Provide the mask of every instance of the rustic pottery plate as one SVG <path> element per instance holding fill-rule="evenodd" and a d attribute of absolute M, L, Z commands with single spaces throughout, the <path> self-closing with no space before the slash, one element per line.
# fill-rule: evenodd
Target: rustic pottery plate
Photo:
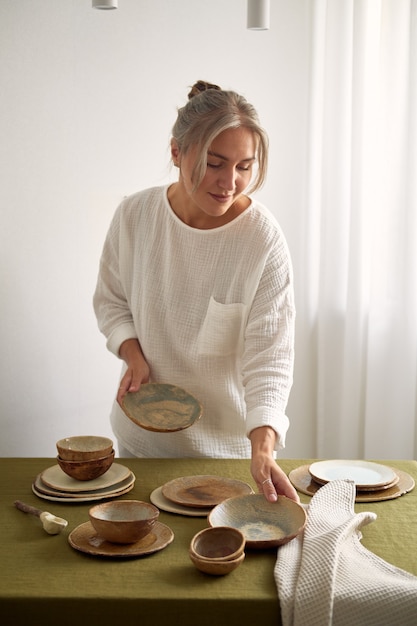
<path fill-rule="evenodd" d="M 174 538 L 174 533 L 169 527 L 157 521 L 150 533 L 142 539 L 137 542 L 130 544 L 119 544 L 108 542 L 98 535 L 90 522 L 85 522 L 73 530 L 68 537 L 68 541 L 73 548 L 84 553 L 95 556 L 121 558 L 138 557 L 154 553 L 161 550 L 170 544 Z"/>
<path fill-rule="evenodd" d="M 132 471 L 129 476 L 115 485 L 92 491 L 76 492 L 66 492 L 54 489 L 49 487 L 43 483 L 40 473 L 36 478 L 31 488 L 37 496 L 49 500 L 61 502 L 70 502 L 75 503 L 82 502 L 86 502 L 114 497 L 124 494 L 131 490 L 134 486 L 136 478 Z"/>
<path fill-rule="evenodd" d="M 171 513 L 193 517 L 206 517 L 213 507 L 205 508 L 200 508 L 184 506 L 173 502 L 164 497 L 162 491 L 162 487 L 159 487 L 150 494 L 150 501 L 161 510 Z"/>
<path fill-rule="evenodd" d="M 415 481 L 409 474 L 396 468 L 394 470 L 398 477 L 398 481 L 394 486 L 373 491 L 368 490 L 356 492 L 355 502 L 375 502 L 388 500 L 397 498 L 413 490 L 415 486 Z M 290 472 L 288 476 L 290 481 L 298 491 L 312 497 L 322 485 L 314 480 L 309 472 L 309 465 L 303 465 Z"/>
<path fill-rule="evenodd" d="M 43 471 L 40 476 L 44 484 L 59 491 L 68 492 L 80 492 L 92 491 L 103 488 L 113 486 L 119 482 L 127 478 L 131 473 L 130 469 L 118 463 L 113 463 L 107 472 L 95 479 L 87 481 L 79 481 L 65 474 L 58 465 L 53 466 Z"/>
<path fill-rule="evenodd" d="M 309 468 L 310 473 L 316 481 L 324 484 L 330 481 L 340 479 L 353 480 L 358 489 L 374 489 L 381 488 L 394 482 L 396 478 L 396 474 L 391 468 L 381 464 L 359 460 L 328 460 L 312 463 Z"/>
<path fill-rule="evenodd" d="M 162 493 L 165 498 L 177 504 L 190 507 L 203 508 L 209 508 L 214 506 L 226 499 L 234 496 L 251 494 L 253 491 L 250 485 L 242 481 L 228 478 L 210 475 L 197 475 L 176 478 L 162 486 Z"/>
<path fill-rule="evenodd" d="M 252 495 L 230 498 L 213 508 L 208 517 L 208 523 L 212 526 L 228 526 L 236 528 L 244 534 L 247 547 L 261 549 L 274 547 L 287 543 L 298 535 L 303 529 L 306 523 L 306 513 L 303 506 L 284 496 L 278 496 L 278 500 L 272 503 L 266 500 L 264 494 L 252 494 Z"/>
<path fill-rule="evenodd" d="M 166 433 L 178 431 L 188 428 L 202 416 L 202 406 L 193 396 L 183 389 L 174 385 L 157 383 L 149 383 L 141 386 L 140 391 L 126 394 L 122 402 L 122 407 L 125 413 L 134 423 L 147 430 Z"/>

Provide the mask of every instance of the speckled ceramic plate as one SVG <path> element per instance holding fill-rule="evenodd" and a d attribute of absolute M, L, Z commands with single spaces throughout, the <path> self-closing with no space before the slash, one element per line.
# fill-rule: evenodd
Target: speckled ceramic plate
<path fill-rule="evenodd" d="M 32 491 L 39 497 L 46 500 L 54 501 L 64 503 L 62 502 L 76 503 L 107 499 L 119 496 L 129 492 L 134 487 L 136 476 L 131 472 L 127 478 L 111 486 L 91 491 L 79 492 L 66 492 L 49 487 L 42 482 L 41 473 L 37 476 L 32 486 Z"/>
<path fill-rule="evenodd" d="M 97 534 L 90 522 L 85 522 L 73 530 L 68 537 L 69 544 L 77 550 L 93 556 L 120 558 L 127 558 L 138 557 L 151 554 L 161 550 L 170 544 L 174 538 L 174 533 L 169 527 L 159 522 L 155 523 L 152 532 L 139 541 L 131 544 L 117 544 L 109 542 L 105 540 Z"/>
<path fill-rule="evenodd" d="M 64 492 L 81 492 L 92 491 L 112 486 L 127 478 L 131 473 L 130 469 L 118 463 L 113 463 L 107 472 L 95 479 L 87 481 L 79 481 L 69 476 L 57 465 L 48 468 L 41 473 L 42 482 L 49 487 Z"/>
<path fill-rule="evenodd" d="M 394 486 L 373 491 L 357 491 L 355 499 L 356 502 L 375 502 L 393 499 L 397 498 L 413 490 L 415 486 L 415 482 L 412 476 L 405 472 L 396 468 L 392 468 L 398 476 L 398 481 Z M 309 465 L 303 465 L 289 472 L 289 480 L 298 491 L 312 497 L 322 485 L 314 480 L 309 472 Z"/>
<path fill-rule="evenodd" d="M 266 500 L 264 494 L 253 494 L 251 495 L 231 498 L 214 507 L 208 516 L 209 526 L 229 526 L 239 529 L 244 535 L 246 539 L 246 546 L 250 548 L 265 549 L 285 544 L 297 536 L 303 529 L 306 523 L 306 513 L 303 506 L 284 496 L 278 496 L 278 500 L 272 503 Z"/>
<path fill-rule="evenodd" d="M 202 415 L 202 408 L 198 400 L 182 388 L 169 384 L 149 383 L 141 386 L 138 392 L 126 394 L 122 402 L 122 407 L 125 413 L 134 423 L 147 430 L 166 433 L 179 431 L 187 428 L 194 424 Z"/>
<path fill-rule="evenodd" d="M 162 493 L 165 498 L 175 503 L 183 506 L 207 508 L 215 506 L 224 500 L 233 496 L 244 495 L 252 493 L 253 491 L 250 485 L 240 480 L 211 475 L 196 475 L 176 478 L 162 486 Z"/>
<path fill-rule="evenodd" d="M 211 510 L 211 508 L 200 508 L 184 506 L 173 502 L 164 497 L 162 491 L 162 487 L 159 487 L 150 494 L 150 501 L 161 510 L 171 513 L 192 517 L 206 517 Z"/>
<path fill-rule="evenodd" d="M 393 484 L 396 478 L 396 474 L 390 467 L 380 464 L 372 462 L 360 460 L 341 460 L 337 459 L 333 460 L 318 461 L 311 464 L 309 468 L 309 472 L 316 481 L 324 484 L 333 480 L 344 479 L 354 481 L 357 489 L 376 489 Z"/>

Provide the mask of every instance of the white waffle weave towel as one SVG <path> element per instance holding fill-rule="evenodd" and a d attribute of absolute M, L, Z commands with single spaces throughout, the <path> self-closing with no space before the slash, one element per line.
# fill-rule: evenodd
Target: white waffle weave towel
<path fill-rule="evenodd" d="M 307 508 L 308 514 L 306 526 L 302 534 L 279 549 L 274 573 L 280 602 L 282 626 L 392 626 L 417 626 L 417 577 L 388 563 L 362 546 L 360 528 L 376 519 L 376 514 L 368 512 L 354 514 L 355 486 L 352 481 L 336 480 L 328 483 L 317 491 Z M 410 550 L 415 550 L 416 546 L 410 546 Z"/>

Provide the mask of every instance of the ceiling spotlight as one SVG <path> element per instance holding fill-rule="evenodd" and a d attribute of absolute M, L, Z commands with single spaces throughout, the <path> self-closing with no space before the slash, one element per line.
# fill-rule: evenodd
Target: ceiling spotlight
<path fill-rule="evenodd" d="M 103 10 L 116 9 L 118 8 L 118 0 L 92 0 L 92 7 L 94 8 Z"/>
<path fill-rule="evenodd" d="M 270 0 L 247 0 L 247 28 L 253 30 L 268 30 L 270 23 Z"/>

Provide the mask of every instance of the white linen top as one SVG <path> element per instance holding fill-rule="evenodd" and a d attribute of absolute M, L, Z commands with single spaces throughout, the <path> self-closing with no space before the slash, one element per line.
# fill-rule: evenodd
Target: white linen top
<path fill-rule="evenodd" d="M 117 356 L 121 345 L 127 338 L 138 338 L 144 355 L 150 367 L 151 381 L 178 385 L 197 397 L 203 407 L 203 417 L 186 430 L 172 433 L 156 433 L 142 429 L 128 419 L 115 400 L 111 414 L 112 428 L 120 444 L 138 457 L 180 457 L 250 458 L 251 450 L 248 435 L 255 428 L 268 424 L 277 432 L 277 449 L 283 447 L 289 423 L 285 411 L 292 382 L 295 314 L 291 263 L 286 241 L 276 220 L 266 208 L 252 199 L 250 206 L 230 223 L 213 229 L 197 229 L 184 224 L 172 210 L 167 197 L 168 186 L 144 190 L 125 199 L 117 209 L 105 241 L 94 299 L 94 307 L 100 329 L 107 339 L 107 348 Z"/>

